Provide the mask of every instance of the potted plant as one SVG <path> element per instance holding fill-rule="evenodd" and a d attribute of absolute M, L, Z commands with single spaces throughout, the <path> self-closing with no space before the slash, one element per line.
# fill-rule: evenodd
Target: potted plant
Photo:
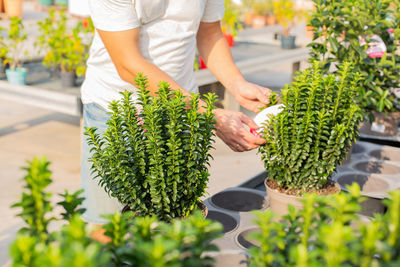
<path fill-rule="evenodd" d="M 400 190 L 390 192 L 390 199 L 384 200 L 389 210 L 383 215 L 379 214 L 369 220 L 363 220 L 357 213 L 360 209 L 360 202 L 364 201 L 360 195 L 360 188 L 355 184 L 349 188 L 349 193 L 327 196 L 307 195 L 303 201 L 304 209 L 298 210 L 290 209 L 289 215 L 277 220 L 272 211 L 257 212 L 257 224 L 260 230 L 252 236 L 261 245 L 250 249 L 250 266 L 254 267 L 269 266 L 314 266 L 318 267 L 329 266 L 397 266 L 399 262 L 400 240 Z"/>
<path fill-rule="evenodd" d="M 295 5 L 293 1 L 289 0 L 277 0 L 273 2 L 273 7 L 274 13 L 276 17 L 277 22 L 282 26 L 282 32 L 280 36 L 281 38 L 281 47 L 284 49 L 295 49 L 295 42 L 296 36 L 290 34 L 290 32 L 293 26 L 294 26 L 295 20 L 300 18 L 301 12 L 295 9 Z"/>
<path fill-rule="evenodd" d="M 253 15 L 252 26 L 254 28 L 260 28 L 266 25 L 272 25 L 276 24 L 276 19 L 274 15 L 274 13 L 273 0 L 253 0 L 251 4 L 254 16 Z"/>
<path fill-rule="evenodd" d="M 38 28 L 40 33 L 37 38 L 35 44 L 39 49 L 41 51 L 45 51 L 46 53 L 42 62 L 42 64 L 50 69 L 52 76 L 58 77 L 59 75 L 61 58 L 59 53 L 59 49 L 62 48 L 65 36 L 67 32 L 67 17 L 65 11 L 63 8 L 57 11 L 55 8 L 50 8 L 48 11 L 48 16 L 43 19 L 38 21 Z"/>
<path fill-rule="evenodd" d="M 159 91 L 157 96 L 151 97 L 147 88 L 148 81 L 140 74 L 136 80 L 136 84 L 139 90 L 139 103 L 134 103 L 131 99 L 132 92 L 124 92 L 122 100 L 109 104 L 113 114 L 107 123 L 110 128 L 102 135 L 96 132 L 96 128 L 86 128 L 85 134 L 87 135 L 89 144 L 92 148 L 93 154 L 90 159 L 93 163 L 92 168 L 97 175 L 100 184 L 111 195 L 127 206 L 139 216 L 154 215 L 165 221 L 178 217 L 186 217 L 198 206 L 200 197 L 204 195 L 209 175 L 207 168 L 210 156 L 209 152 L 212 147 L 214 125 L 213 104 L 216 100 L 214 94 L 207 94 L 205 98 L 206 105 L 202 114 L 198 112 L 199 94 L 193 94 L 190 98 L 184 97 L 180 91 L 171 91 L 167 83 L 160 83 Z M 140 114 L 135 104 L 139 106 Z"/>
<path fill-rule="evenodd" d="M 58 53 L 60 58 L 61 82 L 63 87 L 71 87 L 75 86 L 77 76 L 81 76 L 85 74 L 86 68 L 86 61 L 88 57 L 88 52 L 85 46 L 82 42 L 82 39 L 79 34 L 80 33 L 79 26 L 74 29 L 72 34 L 63 38 L 63 44 L 56 53 Z"/>
<path fill-rule="evenodd" d="M 400 88 L 400 57 L 398 53 L 400 33 L 398 29 L 400 4 L 395 1 L 394 9 L 390 5 L 390 1 L 383 0 L 373 1 L 357 1 L 352 2 L 322 1 L 315 1 L 316 7 L 310 21 L 314 31 L 313 41 L 310 45 L 312 49 L 312 56 L 317 60 L 323 61 L 327 68 L 345 61 L 353 61 L 357 71 L 365 77 L 358 91 L 357 102 L 364 109 L 366 119 L 371 122 L 363 125 L 361 130 L 367 134 L 382 135 L 396 135 L 400 114 L 400 108 L 399 101 L 394 92 L 393 88 Z"/>
<path fill-rule="evenodd" d="M 6 13 L 8 17 L 17 17 L 22 18 L 23 12 L 22 10 L 23 0 L 4 0 L 5 13 Z"/>
<path fill-rule="evenodd" d="M 25 31 L 24 26 L 21 19 L 17 17 L 12 17 L 11 20 L 6 41 L 7 47 L 7 53 L 5 57 L 4 65 L 8 63 L 10 68 L 6 69 L 6 74 L 8 82 L 12 84 L 25 85 L 26 83 L 27 71 L 22 65 L 22 57 L 26 51 L 24 50 L 25 40 L 27 39 L 27 35 Z"/>
<path fill-rule="evenodd" d="M 282 91 L 281 97 L 283 106 L 282 110 L 277 116 L 272 116 L 263 129 L 262 134 L 267 144 L 259 148 L 268 176 L 265 183 L 270 201 L 270 207 L 272 211 L 282 214 L 286 213 L 287 204 L 290 203 L 296 206 L 301 206 L 298 201 L 304 192 L 317 192 L 321 194 L 327 194 L 337 192 L 337 186 L 329 179 L 338 164 L 344 159 L 352 143 L 358 135 L 358 128 L 361 117 L 360 109 L 353 101 L 360 78 L 359 74 L 354 73 L 354 68 L 348 63 L 341 65 L 336 77 L 333 73 L 325 76 L 321 64 L 313 62 L 312 67 L 300 73 L 291 84 L 287 85 Z"/>
<path fill-rule="evenodd" d="M 47 52 L 43 60 L 44 65 L 54 72 L 60 71 L 61 81 L 63 88 L 75 86 L 77 76 L 81 76 L 85 74 L 86 68 L 86 61 L 88 57 L 89 48 L 93 37 L 93 25 L 90 19 L 86 19 L 77 23 L 75 27 L 71 30 L 67 28 L 67 18 L 64 7 L 58 11 L 53 8 L 49 10 L 49 16 L 38 22 L 40 34 L 36 43 L 40 48 L 46 50 Z"/>
<path fill-rule="evenodd" d="M 222 26 L 222 30 L 224 34 L 224 36 L 230 48 L 234 46 L 234 37 L 237 35 L 238 31 L 242 29 L 242 26 L 238 18 L 239 16 L 239 12 L 236 5 L 230 0 L 225 0 L 225 13 L 223 18 L 221 21 Z"/>

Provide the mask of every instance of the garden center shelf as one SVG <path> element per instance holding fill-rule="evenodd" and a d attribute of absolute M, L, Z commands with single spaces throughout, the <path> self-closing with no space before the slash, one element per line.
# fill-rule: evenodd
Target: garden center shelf
<path fill-rule="evenodd" d="M 207 217 L 222 223 L 224 236 L 215 241 L 221 251 L 212 255 L 216 260 L 218 266 L 228 266 L 232 267 L 241 266 L 247 266 L 246 261 L 248 256 L 247 248 L 257 244 L 246 237 L 257 230 L 253 223 L 254 217 L 251 211 L 258 210 L 264 210 L 268 209 L 269 203 L 265 190 L 264 181 L 268 174 L 264 171 L 236 187 L 226 189 L 205 200 L 205 203 L 209 209 L 209 214 Z M 337 172 L 333 176 L 333 180 L 337 181 L 341 186 L 342 190 L 346 190 L 345 186 L 354 182 L 359 184 L 362 195 L 367 199 L 361 204 L 362 208 L 360 216 L 367 220 L 375 213 L 385 213 L 385 207 L 381 201 L 388 196 L 387 192 L 400 188 L 400 148 L 359 141 L 353 146 L 351 155 L 347 161 L 337 168 Z"/>
<path fill-rule="evenodd" d="M 1 98 L 28 104 L 46 108 L 71 115 L 81 115 L 80 87 L 62 88 L 60 80 L 51 76 L 49 71 L 39 63 L 35 62 L 29 62 L 26 67 L 29 69 L 27 80 L 29 86 L 12 85 L 5 81 L 0 81 L 0 96 Z M 277 45 L 255 43 L 249 42 L 237 42 L 235 46 L 232 50 L 234 58 L 240 70 L 244 75 L 260 71 L 267 71 L 268 67 L 284 63 L 293 63 L 293 71 L 297 71 L 299 67 L 300 61 L 307 59 L 308 55 L 308 48 L 299 48 L 291 50 L 283 50 Z M 200 86 L 216 84 L 216 78 L 206 69 L 195 71 L 196 80 Z M 224 91 L 224 106 L 230 109 L 238 110 L 239 106 L 232 96 Z M 80 79 L 78 86 L 82 81 Z M 4 76 L 0 78 L 6 79 Z"/>

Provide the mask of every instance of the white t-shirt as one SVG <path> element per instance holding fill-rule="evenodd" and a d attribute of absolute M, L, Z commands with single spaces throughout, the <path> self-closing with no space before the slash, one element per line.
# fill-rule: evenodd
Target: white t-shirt
<path fill-rule="evenodd" d="M 224 0 L 89 0 L 89 4 L 91 15 L 95 28 L 105 31 L 122 31 L 140 27 L 140 43 L 142 56 L 165 72 L 186 90 L 190 92 L 197 92 L 198 88 L 195 80 L 193 68 L 196 45 L 196 36 L 200 22 L 213 22 L 221 20 L 224 14 Z M 108 102 L 121 98 L 118 92 L 126 90 L 136 91 L 135 87 L 121 79 L 100 37 L 96 31 L 90 51 L 90 55 L 87 64 L 86 78 L 82 86 L 82 100 L 84 104 L 95 103 L 108 110 Z"/>

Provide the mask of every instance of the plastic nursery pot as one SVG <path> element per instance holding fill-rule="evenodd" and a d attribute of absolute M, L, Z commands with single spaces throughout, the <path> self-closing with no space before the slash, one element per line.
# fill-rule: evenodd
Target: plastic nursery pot
<path fill-rule="evenodd" d="M 22 8 L 23 0 L 4 0 L 5 12 L 8 15 L 6 16 L 12 17 L 16 16 L 17 17 L 22 17 Z"/>
<path fill-rule="evenodd" d="M 281 41 L 281 48 L 284 49 L 293 49 L 297 46 L 295 46 L 295 42 L 296 36 L 291 36 L 293 35 L 287 36 L 286 36 L 282 34 L 280 35 Z"/>
<path fill-rule="evenodd" d="M 255 210 L 261 210 L 266 209 L 268 205 L 266 198 L 257 191 L 253 190 L 248 190 L 242 189 L 237 188 L 237 189 L 223 191 L 211 197 L 211 202 L 214 206 L 228 210 L 238 212 L 247 212 Z"/>
<path fill-rule="evenodd" d="M 375 176 L 370 176 L 359 174 L 347 174 L 342 176 L 337 179 L 338 183 L 343 187 L 343 191 L 347 191 L 345 187 L 353 183 L 357 183 L 360 187 L 361 193 L 365 199 L 360 205 L 362 210 L 358 213 L 360 214 L 372 217 L 376 213 L 386 213 L 386 206 L 382 203 L 383 197 L 378 197 L 378 195 L 383 196 L 388 189 L 389 191 L 389 184 L 385 181 Z"/>
<path fill-rule="evenodd" d="M 288 214 L 288 206 L 289 204 L 293 205 L 296 209 L 301 209 L 303 206 L 301 202 L 299 201 L 303 199 L 303 197 L 301 196 L 289 195 L 290 194 L 283 193 L 278 191 L 278 189 L 274 189 L 269 186 L 269 179 L 267 178 L 264 182 L 269 200 L 269 204 L 271 211 L 279 215 L 284 215 Z M 338 183 L 334 182 L 334 187 L 333 192 L 327 192 L 330 193 L 337 193 L 341 191 L 340 186 Z"/>
<path fill-rule="evenodd" d="M 198 202 L 197 204 L 198 210 L 200 210 L 202 213 L 204 218 L 206 218 L 208 214 L 208 210 L 207 206 L 203 203 L 202 202 Z M 132 211 L 128 205 L 125 205 L 121 211 L 121 213 L 123 213 L 127 212 Z M 136 215 L 138 215 L 137 213 Z"/>
<path fill-rule="evenodd" d="M 223 212 L 212 210 L 210 210 L 207 215 L 206 218 L 220 223 L 223 227 L 222 233 L 224 234 L 229 233 L 233 231 L 237 228 L 239 224 L 237 220 L 233 217 Z"/>
<path fill-rule="evenodd" d="M 353 144 L 346 157 L 342 162 L 343 165 L 350 163 L 351 159 L 351 155 L 354 154 L 360 154 L 365 152 L 365 148 L 362 145 L 353 143 Z"/>
<path fill-rule="evenodd" d="M 70 87 L 74 87 L 75 85 L 76 76 L 75 72 L 61 72 L 61 81 L 62 87 L 66 88 Z"/>
<path fill-rule="evenodd" d="M 22 85 L 26 85 L 27 71 L 25 68 L 17 68 L 13 70 L 10 69 L 6 69 L 6 75 L 7 79 L 10 84 Z"/>
<path fill-rule="evenodd" d="M 63 6 L 67 7 L 68 5 L 68 0 L 55 0 L 55 4 L 59 6 Z"/>
<path fill-rule="evenodd" d="M 49 6 L 53 5 L 53 2 L 55 1 L 51 0 L 38 0 L 39 4 L 43 6 Z"/>
<path fill-rule="evenodd" d="M 363 122 L 360 127 L 360 132 L 370 135 L 381 136 L 395 136 L 397 133 L 399 125 L 400 116 L 400 112 L 391 112 L 387 113 L 381 112 L 373 112 L 373 114 L 375 118 L 374 122 L 371 123 Z"/>

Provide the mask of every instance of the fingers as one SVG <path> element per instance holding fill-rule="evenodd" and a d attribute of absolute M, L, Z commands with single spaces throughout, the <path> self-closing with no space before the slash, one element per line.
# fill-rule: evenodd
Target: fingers
<path fill-rule="evenodd" d="M 263 103 L 258 100 L 251 100 L 240 97 L 241 98 L 237 99 L 238 103 L 242 106 L 246 108 L 246 109 L 255 113 L 261 112 L 260 111 L 266 104 Z"/>
<path fill-rule="evenodd" d="M 259 101 L 265 104 L 265 105 L 270 103 L 269 96 L 271 91 L 270 89 L 259 86 L 258 85 L 258 89 L 256 93 L 256 96 Z"/>

